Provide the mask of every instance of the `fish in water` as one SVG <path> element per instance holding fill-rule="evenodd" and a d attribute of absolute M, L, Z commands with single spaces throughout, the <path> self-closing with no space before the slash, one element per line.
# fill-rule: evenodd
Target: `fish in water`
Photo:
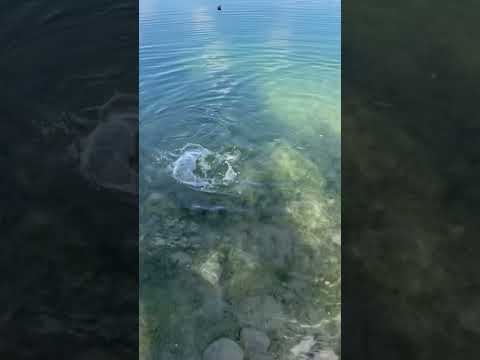
<path fill-rule="evenodd" d="M 222 6 L 220 5 L 218 5 L 217 8 L 218 11 L 221 11 L 222 10 Z"/>

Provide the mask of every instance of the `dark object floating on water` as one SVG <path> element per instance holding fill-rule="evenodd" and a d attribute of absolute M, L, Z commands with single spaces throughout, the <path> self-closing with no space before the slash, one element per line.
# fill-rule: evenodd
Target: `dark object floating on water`
<path fill-rule="evenodd" d="M 220 5 L 218 5 L 217 8 L 218 11 L 221 11 L 222 10 L 222 6 Z"/>

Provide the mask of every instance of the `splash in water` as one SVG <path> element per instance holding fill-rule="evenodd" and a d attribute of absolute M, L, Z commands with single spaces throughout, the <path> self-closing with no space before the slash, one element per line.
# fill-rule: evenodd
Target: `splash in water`
<path fill-rule="evenodd" d="M 233 184 L 237 180 L 238 173 L 233 167 L 239 156 L 239 152 L 215 153 L 200 145 L 196 144 L 188 144 L 179 150 L 179 154 L 173 162 L 169 166 L 173 178 L 179 182 L 199 191 L 211 192 L 215 192 L 219 189 Z"/>

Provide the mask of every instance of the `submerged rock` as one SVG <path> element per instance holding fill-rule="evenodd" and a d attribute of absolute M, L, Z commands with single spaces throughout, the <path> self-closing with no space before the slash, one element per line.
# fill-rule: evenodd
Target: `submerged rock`
<path fill-rule="evenodd" d="M 283 325 L 285 320 L 285 316 L 281 305 L 271 296 L 254 296 L 245 299 L 238 308 L 238 317 L 241 323 L 264 331 L 279 330 Z"/>
<path fill-rule="evenodd" d="M 314 355 L 313 360 L 337 360 L 340 358 L 333 351 L 329 349 L 330 350 L 321 350 Z"/>
<path fill-rule="evenodd" d="M 241 331 L 241 342 L 250 359 L 254 354 L 265 354 L 270 346 L 270 340 L 265 333 L 260 331 L 253 328 L 243 328 Z"/>
<path fill-rule="evenodd" d="M 195 270 L 202 278 L 213 286 L 217 286 L 219 282 L 222 273 L 221 256 L 220 252 L 212 251 L 207 257 L 204 261 L 195 268 Z"/>
<path fill-rule="evenodd" d="M 248 360 L 274 360 L 273 356 L 271 354 L 267 353 L 256 353 L 258 354 L 253 354 L 248 357 Z"/>
<path fill-rule="evenodd" d="M 298 343 L 298 344 L 293 347 L 290 351 L 294 358 L 297 358 L 301 356 L 305 356 L 309 353 L 316 342 L 312 336 L 308 336 L 304 338 Z"/>
<path fill-rule="evenodd" d="M 250 356 L 249 356 L 248 360 L 274 360 L 273 356 L 271 354 L 265 353 L 259 353 L 257 354 L 253 354 Z"/>
<path fill-rule="evenodd" d="M 204 352 L 203 356 L 203 360 L 244 360 L 244 355 L 243 351 L 238 344 L 231 340 L 227 338 L 222 338 L 210 344 Z"/>

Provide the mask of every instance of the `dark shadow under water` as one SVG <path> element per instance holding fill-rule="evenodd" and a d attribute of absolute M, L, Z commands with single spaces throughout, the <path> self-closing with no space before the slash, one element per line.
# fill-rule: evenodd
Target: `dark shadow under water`
<path fill-rule="evenodd" d="M 3 277 L 2 283 L 0 353 L 4 358 L 33 359 L 58 357 L 76 359 L 103 357 L 130 358 L 136 356 L 138 345 L 138 292 L 137 288 L 138 258 L 132 254 L 138 251 L 138 224 L 136 198 L 96 186 L 82 177 L 77 160 L 70 153 L 70 145 L 87 136 L 100 121 L 96 111 L 89 112 L 84 109 L 103 104 L 118 91 L 137 94 L 138 13 L 136 1 L 89 1 L 76 4 L 67 4 L 61 1 L 3 1 L 0 7 L 2 49 L 0 59 L 2 96 L 0 141 L 2 148 L 0 159 L 2 205 L 0 210 L 2 242 L 1 264 Z M 79 113 L 88 122 L 77 123 Z"/>
<path fill-rule="evenodd" d="M 344 14 L 342 60 L 342 141 L 343 295 L 343 356 L 357 359 L 441 359 L 445 358 L 476 359 L 480 351 L 478 305 L 480 290 L 477 261 L 480 248 L 475 240 L 478 229 L 478 166 L 480 134 L 478 124 L 479 71 L 478 52 L 473 34 L 478 6 L 475 2 L 455 3 L 444 1 L 406 2 L 391 4 L 373 0 L 360 2 L 347 1 L 343 3 Z"/>

